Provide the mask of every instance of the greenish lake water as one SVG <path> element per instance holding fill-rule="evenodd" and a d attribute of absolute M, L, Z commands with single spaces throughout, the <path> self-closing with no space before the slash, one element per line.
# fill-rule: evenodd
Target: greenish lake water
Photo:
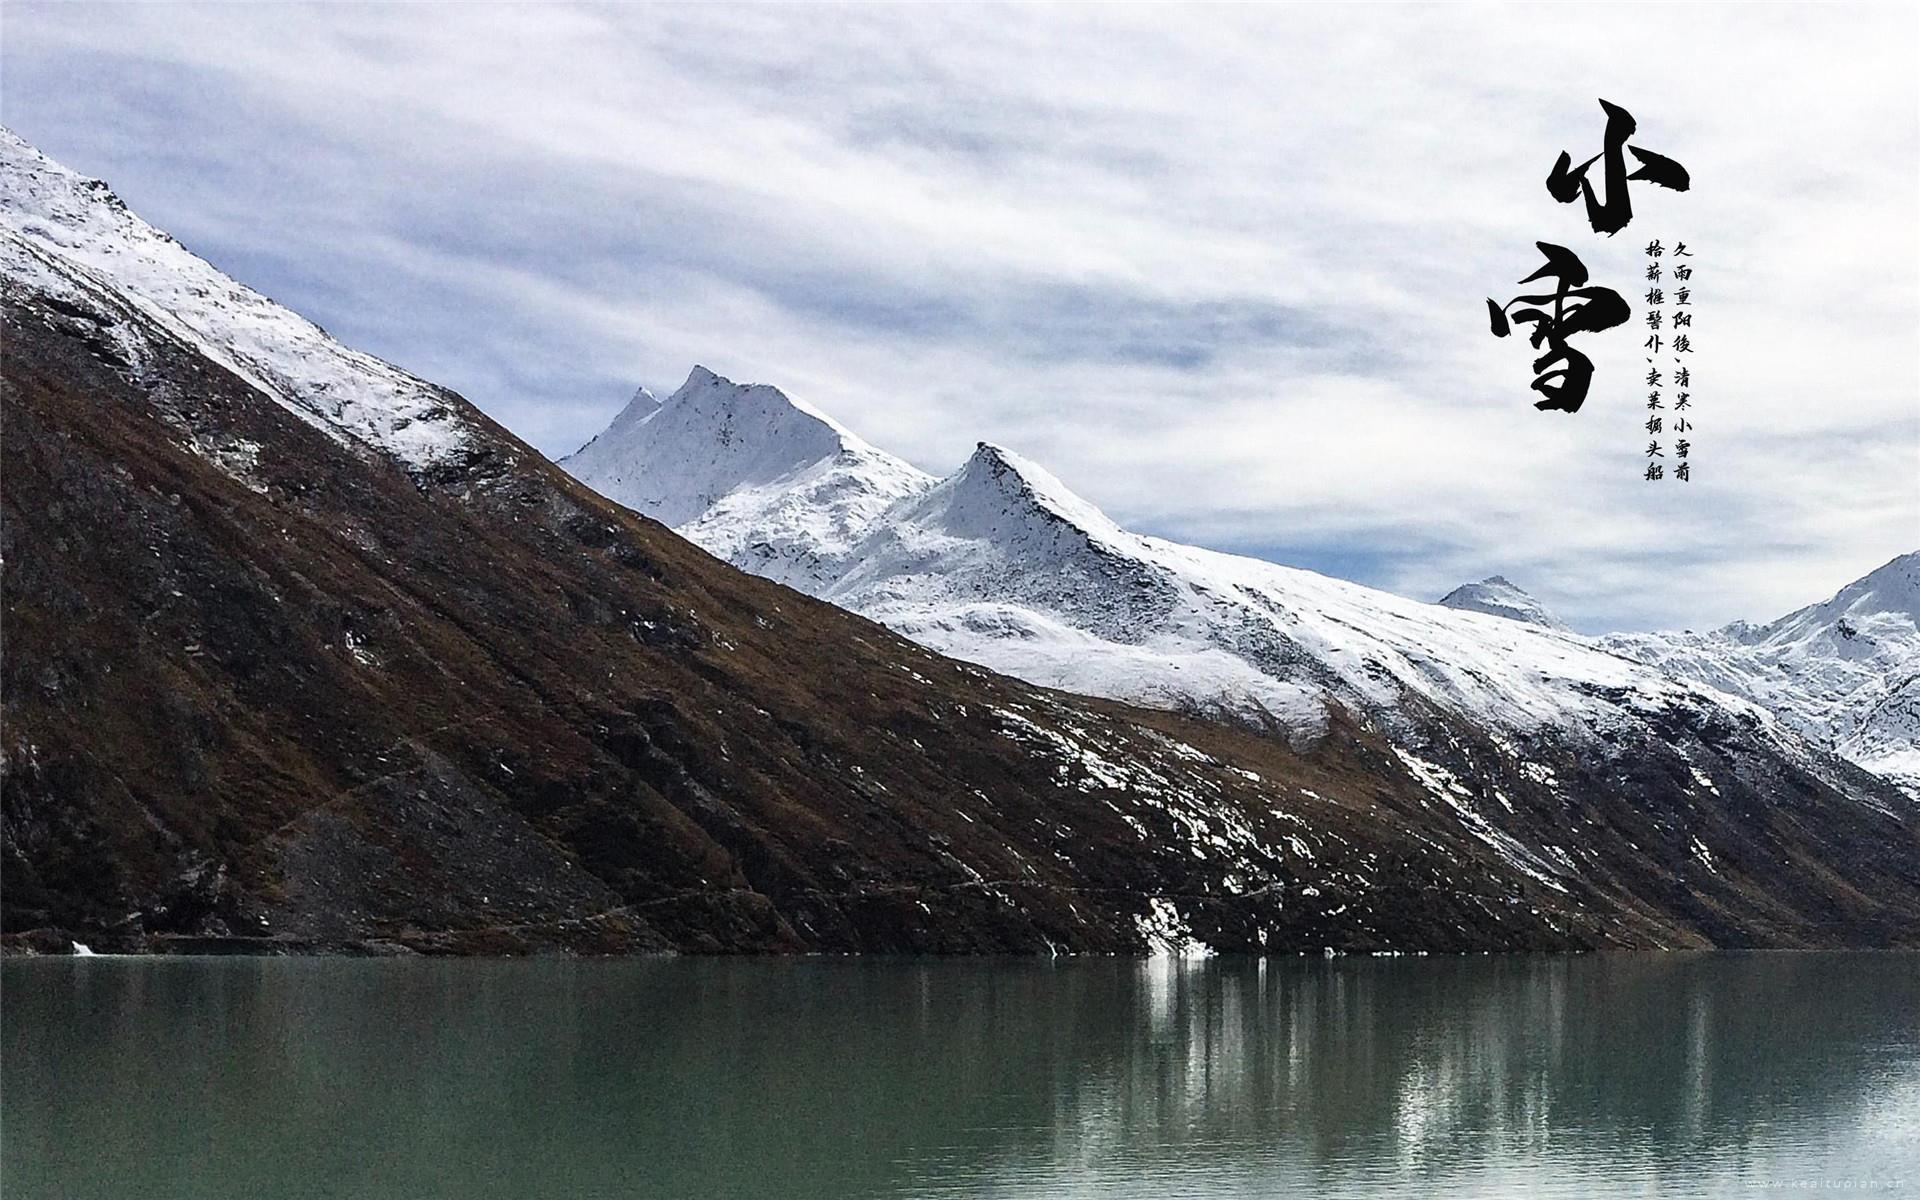
<path fill-rule="evenodd" d="M 1526 1197 L 1898 1195 L 1920 1194 L 1920 955 L 1859 953 L 1156 961 L 84 959 L 7 960 L 0 969 L 0 1180 L 5 1198 L 598 1197 Z"/>

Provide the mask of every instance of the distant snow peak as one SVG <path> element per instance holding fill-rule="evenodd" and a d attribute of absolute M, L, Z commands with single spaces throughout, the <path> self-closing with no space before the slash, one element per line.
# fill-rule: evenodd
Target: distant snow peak
<path fill-rule="evenodd" d="M 681 410 L 681 422 L 690 431 L 699 431 L 702 421 L 709 423 L 717 435 L 772 441 L 804 442 L 825 454 L 866 443 L 821 411 L 771 385 L 755 383 L 739 384 L 697 364 L 681 386 L 660 407 L 672 406 Z"/>
<path fill-rule="evenodd" d="M 1463 584 L 1437 602 L 1446 607 L 1501 617 L 1554 630 L 1566 631 L 1568 627 L 1558 620 L 1534 597 L 1501 575 L 1496 574 L 1476 583 Z"/>

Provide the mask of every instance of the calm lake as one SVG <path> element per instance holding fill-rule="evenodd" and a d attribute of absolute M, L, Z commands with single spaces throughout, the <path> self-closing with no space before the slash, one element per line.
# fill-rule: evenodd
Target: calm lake
<path fill-rule="evenodd" d="M 1920 1192 L 1920 955 L 1864 953 L 1171 961 L 67 959 L 5 961 L 0 1147 L 6 1200 L 58 1197 L 515 1197 L 1269 1197 L 1906 1195 Z"/>

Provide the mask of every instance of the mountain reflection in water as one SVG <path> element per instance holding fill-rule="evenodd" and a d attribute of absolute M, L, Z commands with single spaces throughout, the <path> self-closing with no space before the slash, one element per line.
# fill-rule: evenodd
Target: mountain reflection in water
<path fill-rule="evenodd" d="M 12 960 L 5 963 L 0 1145 L 5 1196 L 712 1197 L 1659 1195 L 1776 1196 L 1840 1190 L 1890 1196 L 1920 1192 L 1920 954 L 1551 955 L 1397 959 L 1025 960 Z"/>

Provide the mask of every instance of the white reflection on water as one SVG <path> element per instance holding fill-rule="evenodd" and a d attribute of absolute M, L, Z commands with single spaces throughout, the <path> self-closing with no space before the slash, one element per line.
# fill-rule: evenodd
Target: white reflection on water
<path fill-rule="evenodd" d="M 1317 963 L 1158 960 L 1139 966 L 1140 1035 L 1126 1053 L 1102 1059 L 1057 1088 L 1049 1126 L 991 1162 L 941 1148 L 908 1161 L 914 1196 L 1687 1196 L 1783 1196 L 1811 1192 L 1898 1195 L 1920 1189 L 1920 960 L 1914 956 L 1708 955 Z"/>
<path fill-rule="evenodd" d="M 0 1189 L 9 1200 L 49 1197 L 605 1197 L 1064 1197 L 1791 1196 L 1809 1193 L 1914 1194 L 1920 1179 L 1920 954 L 924 962 L 881 960 L 410 962 L 250 960 L 5 962 L 0 1045 Z"/>

